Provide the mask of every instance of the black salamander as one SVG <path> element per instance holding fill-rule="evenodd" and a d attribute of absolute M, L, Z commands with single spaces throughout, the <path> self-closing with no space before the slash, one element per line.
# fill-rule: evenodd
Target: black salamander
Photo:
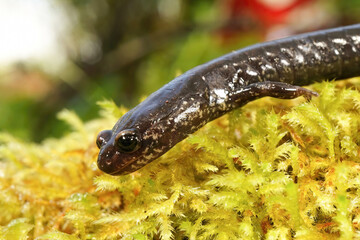
<path fill-rule="evenodd" d="M 356 76 L 360 76 L 360 24 L 349 26 L 313 32 L 258 44 L 233 52 L 196 67 L 176 78 L 152 94 L 145 100 L 118 120 L 112 130 L 105 130 L 99 133 L 96 143 L 100 150 L 97 162 L 99 168 L 106 173 L 113 175 L 121 175 L 130 173 L 139 169 L 162 155 L 179 142 L 212 120 L 255 99 L 267 96 L 286 99 L 290 99 L 302 96 L 309 98 L 318 94 L 301 87 L 324 79 L 342 79 Z"/>

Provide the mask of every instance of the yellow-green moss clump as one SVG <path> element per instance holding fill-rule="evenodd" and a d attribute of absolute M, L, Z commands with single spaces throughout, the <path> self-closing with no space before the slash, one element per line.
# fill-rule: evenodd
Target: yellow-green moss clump
<path fill-rule="evenodd" d="M 4 133 L 0 134 L 0 239 L 134 239 L 138 240 L 151 239 L 342 239 L 360 238 L 359 230 L 360 226 L 360 95 L 355 84 L 348 81 L 336 83 L 320 83 L 312 86 L 322 95 L 307 103 L 301 97 L 292 101 L 266 98 L 256 101 L 209 124 L 179 144 L 161 158 L 135 173 L 129 175 L 116 177 L 103 174 L 97 168 L 95 163 L 98 151 L 95 144 L 95 137 L 100 130 L 111 127 L 126 110 L 117 108 L 112 102 L 101 102 L 102 118 L 84 124 L 73 112 L 63 111 L 58 115 L 73 127 L 73 132 L 60 139 L 49 139 L 38 145 L 24 142 Z"/>

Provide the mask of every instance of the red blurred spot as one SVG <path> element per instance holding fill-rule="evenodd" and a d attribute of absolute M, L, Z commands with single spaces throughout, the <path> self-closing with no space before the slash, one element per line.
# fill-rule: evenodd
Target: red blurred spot
<path fill-rule="evenodd" d="M 246 14 L 250 14 L 250 16 L 259 21 L 266 26 L 277 24 L 281 24 L 286 23 L 286 19 L 289 13 L 298 7 L 307 2 L 313 1 L 315 0 L 283 0 L 281 4 L 276 4 L 275 5 L 276 1 L 262 0 L 230 0 L 228 4 L 228 8 L 230 12 L 230 16 L 233 18 Z M 275 4 L 271 4 L 272 1 Z"/>

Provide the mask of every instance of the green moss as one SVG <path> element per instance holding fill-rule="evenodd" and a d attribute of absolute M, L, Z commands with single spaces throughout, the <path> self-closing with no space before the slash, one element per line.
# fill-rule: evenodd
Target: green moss
<path fill-rule="evenodd" d="M 84 124 L 73 112 L 65 110 L 58 115 L 73 128 L 72 132 L 60 139 L 49 139 L 41 144 L 26 143 L 5 133 L 0 134 L 0 239 L 135 239 L 221 239 L 350 239 L 359 236 L 360 220 L 359 208 L 360 164 L 360 96 L 356 80 L 352 82 L 321 83 L 311 86 L 321 94 L 308 103 L 301 97 L 292 101 L 266 98 L 251 103 L 246 106 L 208 124 L 172 149 L 162 157 L 135 173 L 116 177 L 103 174 L 96 167 L 97 149 L 94 140 L 98 132 L 105 128 L 111 128 L 113 124 L 126 110 L 106 101 L 100 103 L 102 117 Z"/>

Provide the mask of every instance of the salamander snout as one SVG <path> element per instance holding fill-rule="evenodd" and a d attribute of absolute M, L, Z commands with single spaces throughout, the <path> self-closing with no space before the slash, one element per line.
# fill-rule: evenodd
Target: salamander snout
<path fill-rule="evenodd" d="M 113 171 L 113 167 L 111 163 L 112 161 L 113 153 L 117 151 L 113 148 L 106 147 L 107 144 L 110 140 L 112 136 L 112 131 L 110 130 L 102 130 L 98 135 L 96 139 L 96 144 L 100 151 L 97 161 L 97 164 L 100 170 L 106 173 L 111 174 Z"/>
<path fill-rule="evenodd" d="M 105 173 L 113 175 L 115 171 L 116 173 L 117 171 L 117 158 L 119 157 L 119 153 L 120 154 L 112 144 L 105 144 L 100 150 L 97 161 L 98 168 Z"/>
<path fill-rule="evenodd" d="M 140 135 L 136 129 L 125 129 L 116 134 L 109 130 L 105 130 L 99 133 L 97 137 L 96 143 L 100 150 L 97 162 L 99 169 L 106 173 L 113 175 L 118 175 L 124 173 L 126 168 L 131 166 L 132 161 L 136 158 L 136 152 L 141 146 L 141 140 Z"/>

